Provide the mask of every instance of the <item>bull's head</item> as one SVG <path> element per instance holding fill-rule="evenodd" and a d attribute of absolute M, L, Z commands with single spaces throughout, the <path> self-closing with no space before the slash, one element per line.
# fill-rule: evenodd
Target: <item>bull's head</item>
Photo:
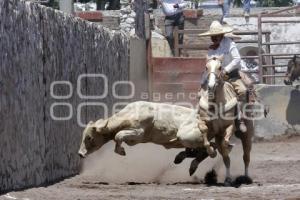
<path fill-rule="evenodd" d="M 85 158 L 88 154 L 92 153 L 100 148 L 111 139 L 108 128 L 107 129 L 108 121 L 109 120 L 103 120 L 101 119 L 95 122 L 89 122 L 83 132 L 81 145 L 79 150 L 78 153 L 81 157 Z"/>

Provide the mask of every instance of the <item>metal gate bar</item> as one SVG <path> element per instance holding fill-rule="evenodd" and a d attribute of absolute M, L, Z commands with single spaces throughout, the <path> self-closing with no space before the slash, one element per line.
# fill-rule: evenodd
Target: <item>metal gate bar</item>
<path fill-rule="evenodd" d="M 270 42 L 270 35 L 266 36 L 269 38 L 264 43 L 263 41 L 263 37 L 262 24 L 265 23 L 300 23 L 300 20 L 281 20 L 275 19 L 277 20 L 268 19 L 262 20 L 263 17 L 267 18 L 277 16 L 277 17 L 281 17 L 282 15 L 278 16 L 278 14 L 280 14 L 284 12 L 295 10 L 300 8 L 300 4 L 292 7 L 269 13 L 262 13 L 258 14 L 258 42 L 259 68 L 259 75 L 260 83 L 264 83 L 273 84 L 275 83 L 275 77 L 285 77 L 282 75 L 275 75 L 275 67 L 281 66 L 283 65 L 278 65 L 271 63 L 275 59 L 289 59 L 293 57 L 295 55 L 300 55 L 300 53 L 295 53 L 291 54 L 285 53 L 271 53 L 270 50 L 270 46 L 273 45 L 289 45 L 300 44 L 300 41 L 293 41 L 295 42 L 290 41 L 284 42 L 285 41 L 279 42 Z M 262 46 L 266 46 L 266 53 L 263 53 Z M 267 62 L 264 66 L 263 64 L 263 58 L 265 57 Z"/>

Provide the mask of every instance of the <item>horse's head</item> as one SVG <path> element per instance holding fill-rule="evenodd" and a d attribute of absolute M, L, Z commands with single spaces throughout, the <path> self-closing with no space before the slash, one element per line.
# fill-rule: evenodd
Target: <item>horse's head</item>
<path fill-rule="evenodd" d="M 208 85 L 207 83 L 208 91 L 208 96 L 209 100 L 213 100 L 215 97 L 215 93 L 216 89 L 220 82 L 220 74 L 222 69 L 220 68 L 223 66 L 221 66 L 223 58 L 223 56 L 213 56 L 211 57 L 207 57 L 207 61 L 206 66 L 208 77 L 207 76 Z"/>
<path fill-rule="evenodd" d="M 295 81 L 300 75 L 300 58 L 295 55 L 288 63 L 286 77 L 284 80 L 284 83 L 287 85 L 291 85 L 293 81 Z"/>

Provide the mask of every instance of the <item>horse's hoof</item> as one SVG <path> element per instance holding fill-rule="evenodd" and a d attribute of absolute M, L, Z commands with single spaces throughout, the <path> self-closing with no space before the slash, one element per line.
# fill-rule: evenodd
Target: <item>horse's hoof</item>
<path fill-rule="evenodd" d="M 232 185 L 232 179 L 229 177 L 227 177 L 224 182 L 224 186 L 227 187 L 231 187 Z"/>
<path fill-rule="evenodd" d="M 174 162 L 174 164 L 180 164 L 186 157 L 186 155 L 184 151 L 182 152 L 180 152 L 180 153 L 176 155 Z"/>
<path fill-rule="evenodd" d="M 207 172 L 204 179 L 204 183 L 208 185 L 208 186 L 217 185 L 217 174 L 215 170 L 213 168 L 211 171 Z"/>
<path fill-rule="evenodd" d="M 238 187 L 243 184 L 244 184 L 248 185 L 253 183 L 253 180 L 248 176 L 241 176 L 237 177 L 235 181 L 235 185 L 239 186 Z"/>

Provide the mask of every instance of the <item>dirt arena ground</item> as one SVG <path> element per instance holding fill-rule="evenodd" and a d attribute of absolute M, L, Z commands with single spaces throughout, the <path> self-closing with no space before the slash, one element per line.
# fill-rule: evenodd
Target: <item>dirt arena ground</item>
<path fill-rule="evenodd" d="M 213 168 L 218 172 L 218 182 L 224 181 L 224 168 L 222 160 L 219 156 L 215 159 L 208 159 L 199 165 L 196 175 L 189 177 L 188 172 L 189 165 L 191 160 L 189 159 L 185 161 L 179 166 L 174 165 L 172 162 L 178 150 L 166 150 L 158 146 L 143 144 L 138 145 L 134 147 L 125 147 L 127 151 L 127 157 L 122 157 L 114 154 L 112 144 L 109 144 L 87 159 L 84 164 L 82 174 L 47 187 L 34 188 L 16 192 L 11 192 L 0 196 L 1 200 L 15 199 L 30 200 L 90 200 L 135 199 L 221 199 L 300 199 L 300 136 L 278 140 L 259 142 L 254 143 L 252 153 L 252 158 L 250 172 L 254 182 L 250 185 L 243 185 L 238 188 L 233 187 L 211 186 L 209 187 L 202 182 L 206 173 Z M 238 141 L 231 154 L 232 162 L 232 175 L 237 176 L 243 174 L 243 164 L 241 150 L 241 146 Z"/>

